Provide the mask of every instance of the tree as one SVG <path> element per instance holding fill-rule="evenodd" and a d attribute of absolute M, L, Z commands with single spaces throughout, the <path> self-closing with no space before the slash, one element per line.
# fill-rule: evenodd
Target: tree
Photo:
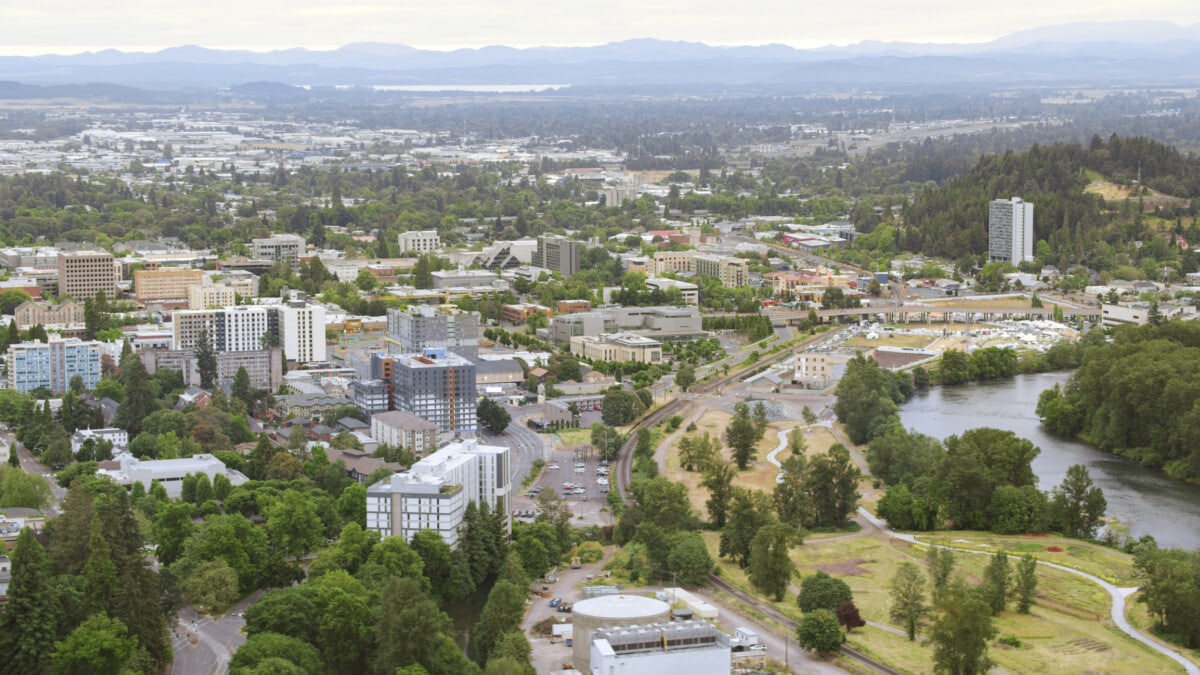
<path fill-rule="evenodd" d="M 932 590 L 932 596 L 935 603 L 939 600 L 941 594 L 948 586 L 951 580 L 955 563 L 955 555 L 950 549 L 933 546 L 928 549 L 926 556 L 926 565 Z"/>
<path fill-rule="evenodd" d="M 450 631 L 453 625 L 450 619 L 424 591 L 419 580 L 412 578 L 392 578 L 382 592 L 377 633 L 378 648 L 374 657 L 374 671 L 380 673 L 391 673 L 403 666 L 417 664 L 428 667 L 432 664 L 440 641 L 436 637 Z"/>
<path fill-rule="evenodd" d="M 316 648 L 309 644 L 296 638 L 269 632 L 252 634 L 234 655 L 230 663 L 230 672 L 253 672 L 252 669 L 274 659 L 281 659 L 295 666 L 306 675 L 320 675 L 325 672 Z"/>
<path fill-rule="evenodd" d="M 675 384 L 680 387 L 681 390 L 685 392 L 695 384 L 696 380 L 695 369 L 691 366 L 682 366 L 676 373 L 674 379 Z"/>
<path fill-rule="evenodd" d="M 679 460 L 682 468 L 686 471 L 704 471 L 714 462 L 719 461 L 721 447 L 719 438 L 706 432 L 702 436 L 692 435 L 684 436 L 679 442 Z"/>
<path fill-rule="evenodd" d="M 418 289 L 429 289 L 433 288 L 432 263 L 429 255 L 421 255 L 418 259 L 413 270 L 413 286 Z"/>
<path fill-rule="evenodd" d="M 709 491 L 709 497 L 706 501 L 706 506 L 712 525 L 717 528 L 722 528 L 726 525 L 727 516 L 734 490 L 731 482 L 737 473 L 729 463 L 720 460 L 710 462 L 704 472 L 701 485 Z"/>
<path fill-rule="evenodd" d="M 511 422 L 511 415 L 504 407 L 489 398 L 484 397 L 478 402 L 476 412 L 479 423 L 494 434 L 502 434 Z"/>
<path fill-rule="evenodd" d="M 848 362 L 845 373 L 837 385 L 834 412 L 845 425 L 853 443 L 862 444 L 867 442 L 890 424 L 895 419 L 901 397 L 895 380 L 890 373 L 880 368 L 874 360 L 866 358 L 860 354 Z"/>
<path fill-rule="evenodd" d="M 810 460 L 802 482 L 803 488 L 808 497 L 812 512 L 812 523 L 819 527 L 842 527 L 857 508 L 859 496 L 858 485 L 863 475 L 851 458 L 848 450 L 840 444 L 835 444 L 825 453 L 814 457 Z"/>
<path fill-rule="evenodd" d="M 1029 614 L 1031 606 L 1035 603 L 1038 582 L 1037 575 L 1037 561 L 1031 554 L 1027 554 L 1022 557 L 1017 566 L 1017 577 L 1015 589 L 1019 614 Z"/>
<path fill-rule="evenodd" d="M 114 424 L 126 430 L 132 438 L 141 432 L 143 421 L 159 408 L 159 404 L 152 390 L 149 376 L 140 357 L 133 353 L 122 358 L 120 364 L 120 381 L 124 389 L 124 398 L 120 404 Z"/>
<path fill-rule="evenodd" d="M 1101 489 L 1093 483 L 1086 466 L 1078 464 L 1069 467 L 1062 484 L 1054 489 L 1050 507 L 1053 522 L 1066 535 L 1075 537 L 1092 538 L 1103 523 L 1107 504 Z"/>
<path fill-rule="evenodd" d="M 474 642 L 472 646 L 476 662 L 485 663 L 492 648 L 501 635 L 515 629 L 519 630 L 525 607 L 525 589 L 509 581 L 501 580 L 496 582 L 489 594 L 472 634 Z"/>
<path fill-rule="evenodd" d="M 858 609 L 853 602 L 847 602 L 838 607 L 835 613 L 840 625 L 844 627 L 848 634 L 852 630 L 866 625 L 866 621 L 862 619 Z"/>
<path fill-rule="evenodd" d="M 238 575 L 223 558 L 218 558 L 185 565 L 186 574 L 181 574 L 180 587 L 190 602 L 198 607 L 214 610 L 227 606 L 237 600 L 239 589 Z"/>
<path fill-rule="evenodd" d="M 739 470 L 745 470 L 750 462 L 755 458 L 755 449 L 759 436 L 758 431 L 750 415 L 749 407 L 744 403 L 737 403 L 734 408 L 734 414 L 726 429 L 725 440 L 731 449 L 734 460 Z"/>
<path fill-rule="evenodd" d="M 1030 442 L 1009 431 L 990 428 L 975 428 L 947 438 L 945 442 L 946 454 L 934 476 L 934 490 L 946 508 L 946 515 L 960 529 L 990 529 L 992 516 L 990 509 L 995 489 L 1000 485 L 1019 487 L 1037 484 L 1031 464 L 1041 450 Z"/>
<path fill-rule="evenodd" d="M 23 508 L 40 509 L 52 502 L 53 498 L 49 483 L 45 478 L 37 474 L 27 473 L 19 469 L 3 465 L 0 469 L 0 508 Z M 10 448 L 10 457 L 17 457 L 16 448 Z"/>
<path fill-rule="evenodd" d="M 200 388 L 212 391 L 216 383 L 217 377 L 217 359 L 207 328 L 201 330 L 195 342 L 194 353 L 197 365 L 197 370 L 200 380 Z"/>
<path fill-rule="evenodd" d="M 749 579 L 756 589 L 774 597 L 776 603 L 783 600 L 794 566 L 788 554 L 796 536 L 794 529 L 787 524 L 776 523 L 760 529 L 752 541 L 747 573 Z"/>
<path fill-rule="evenodd" d="M 987 655 L 987 643 L 996 636 L 997 632 L 992 619 L 990 606 L 980 593 L 969 590 L 961 578 L 956 578 L 943 592 L 936 605 L 936 617 L 927 636 L 934 646 L 934 672 L 955 675 L 974 675 L 987 672 L 993 666 Z"/>
<path fill-rule="evenodd" d="M 0 291 L 0 313 L 8 315 L 12 315 L 17 307 L 25 302 L 32 300 L 32 298 L 25 290 L 12 288 Z M 85 307 L 85 320 L 87 315 Z"/>
<path fill-rule="evenodd" d="M 86 604 L 90 612 L 103 614 L 111 609 L 117 588 L 117 568 L 113 560 L 110 546 L 104 534 L 104 526 L 98 513 L 92 520 L 89 541 L 89 554 L 84 569 L 84 585 Z"/>
<path fill-rule="evenodd" d="M 822 571 L 818 571 L 813 575 L 807 577 L 802 581 L 798 597 L 798 605 L 802 612 L 808 613 L 818 609 L 826 609 L 832 612 L 845 603 L 853 600 L 850 588 L 844 581 L 833 577 Z"/>
<path fill-rule="evenodd" d="M 984 595 L 990 606 L 993 616 L 997 616 L 1004 611 L 1008 597 L 1012 589 L 1010 580 L 1011 572 L 1006 553 L 998 550 L 993 556 L 985 572 L 985 584 L 983 588 Z"/>
<path fill-rule="evenodd" d="M 769 422 L 767 411 L 764 403 L 760 400 L 756 404 L 753 411 L 753 421 L 756 434 L 756 443 L 763 438 L 767 429 Z"/>
<path fill-rule="evenodd" d="M 129 634 L 126 625 L 118 619 L 110 619 L 101 612 L 94 614 L 73 630 L 66 639 L 55 643 L 51 662 L 54 673 L 89 675 L 93 673 L 121 673 L 137 649 L 137 638 Z"/>
<path fill-rule="evenodd" d="M 311 500 L 298 491 L 289 489 L 284 492 L 280 501 L 266 511 L 267 531 L 273 544 L 282 552 L 297 559 L 307 553 L 321 541 L 323 528 L 315 507 Z"/>
<path fill-rule="evenodd" d="M 355 284 L 363 293 L 369 293 L 374 290 L 379 284 L 378 278 L 366 268 L 360 270 L 355 280 Z"/>
<path fill-rule="evenodd" d="M 892 581 L 891 588 L 892 603 L 890 610 L 890 618 L 898 623 L 904 628 L 909 640 L 912 642 L 931 609 L 925 604 L 924 580 L 916 564 L 907 561 L 902 563 Z"/>
<path fill-rule="evenodd" d="M 231 385 L 231 395 L 234 399 L 242 401 L 248 410 L 252 409 L 255 403 L 256 399 L 252 385 L 247 371 L 244 366 L 239 366 L 238 370 Z"/>
<path fill-rule="evenodd" d="M 4 612 L 0 617 L 0 654 L 4 656 L 5 670 L 17 673 L 39 673 L 48 671 L 54 638 L 58 634 L 51 593 L 52 574 L 47 554 L 30 528 L 23 528 L 11 553 L 12 572 L 8 592 L 8 601 Z"/>
<path fill-rule="evenodd" d="M 670 551 L 667 558 L 667 569 L 676 575 L 678 580 L 686 584 L 698 586 L 704 585 L 713 566 L 713 561 L 702 538 L 698 533 L 685 531 L 676 533 L 669 536 L 668 541 Z"/>
<path fill-rule="evenodd" d="M 604 423 L 610 426 L 622 426 L 630 423 L 637 419 L 645 410 L 646 406 L 635 393 L 620 388 L 614 387 L 606 391 L 601 404 L 601 418 Z"/>
<path fill-rule="evenodd" d="M 357 675 L 365 670 L 371 638 L 371 631 L 367 618 L 371 611 L 364 598 L 348 593 L 338 593 L 332 598 L 321 617 L 318 643 L 327 672 L 345 675 Z"/>
<path fill-rule="evenodd" d="M 728 519 L 721 531 L 719 549 L 719 556 L 736 560 L 741 567 L 746 567 L 749 563 L 754 538 L 762 528 L 772 523 L 774 517 L 771 503 L 768 497 L 761 491 L 735 488 Z"/>
<path fill-rule="evenodd" d="M 803 421 L 807 426 L 811 426 L 818 421 L 818 417 L 814 411 L 806 404 L 802 409 L 801 413 Z"/>
<path fill-rule="evenodd" d="M 797 642 L 801 647 L 822 654 L 832 653 L 839 650 L 845 639 L 842 629 L 834 612 L 828 609 L 818 609 L 805 615 L 801 620 L 797 628 Z"/>

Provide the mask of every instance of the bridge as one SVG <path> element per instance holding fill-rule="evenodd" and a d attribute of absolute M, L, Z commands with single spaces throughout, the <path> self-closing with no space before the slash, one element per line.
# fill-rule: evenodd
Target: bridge
<path fill-rule="evenodd" d="M 969 304 L 941 305 L 891 305 L 841 309 L 826 309 L 816 310 L 817 316 L 824 320 L 852 317 L 867 319 L 882 316 L 885 323 L 936 322 L 953 322 L 955 316 L 961 316 L 963 321 L 996 321 L 1012 319 L 1052 319 L 1056 311 L 1053 306 L 1040 308 L 1024 307 L 982 307 Z M 808 320 L 809 310 L 773 310 L 768 312 L 774 325 L 798 325 Z M 1079 307 L 1060 305 L 1063 319 L 1083 318 L 1099 322 L 1102 310 L 1098 307 Z"/>

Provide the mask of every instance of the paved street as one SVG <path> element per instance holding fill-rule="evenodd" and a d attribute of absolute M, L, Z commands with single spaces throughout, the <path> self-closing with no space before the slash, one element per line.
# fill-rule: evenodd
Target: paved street
<path fill-rule="evenodd" d="M 221 617 L 209 618 L 199 613 L 190 606 L 186 606 L 178 613 L 177 624 L 173 628 L 173 648 L 175 657 L 170 669 L 171 675 L 210 675 L 228 673 L 230 660 L 239 647 L 246 642 L 246 636 L 241 632 L 245 622 L 243 616 L 245 610 L 261 597 L 263 591 L 257 591 L 238 603 Z"/>
<path fill-rule="evenodd" d="M 44 476 L 49 483 L 56 502 L 44 511 L 47 518 L 51 518 L 59 514 L 59 508 L 66 496 L 67 490 L 58 486 L 52 472 L 35 458 L 31 452 L 23 448 L 17 450 L 17 445 L 11 431 L 6 434 L 11 451 L 16 451 L 22 470 L 27 473 Z"/>

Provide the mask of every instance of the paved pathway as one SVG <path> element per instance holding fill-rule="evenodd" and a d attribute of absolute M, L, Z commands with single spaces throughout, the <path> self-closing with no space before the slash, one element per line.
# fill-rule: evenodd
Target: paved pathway
<path fill-rule="evenodd" d="M 1167 656 L 1178 663 L 1191 675 L 1200 675 L 1200 667 L 1185 657 L 1134 628 L 1127 620 L 1125 614 L 1126 599 L 1136 591 L 1138 587 L 1118 587 L 1096 576 L 1068 567 L 1054 563 L 1038 560 L 1038 564 L 1061 570 L 1086 579 L 1098 585 L 1108 592 L 1112 600 L 1111 617 L 1115 625 L 1132 638 Z M 930 545 L 926 542 L 919 542 L 914 535 L 895 532 L 887 528 L 885 523 L 861 506 L 858 514 L 890 537 L 915 544 Z M 960 549 L 949 547 L 956 551 L 988 556 L 987 552 Z"/>

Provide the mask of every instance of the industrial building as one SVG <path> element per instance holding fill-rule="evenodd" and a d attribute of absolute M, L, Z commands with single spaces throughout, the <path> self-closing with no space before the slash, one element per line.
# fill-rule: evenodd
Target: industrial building
<path fill-rule="evenodd" d="M 729 636 L 705 621 L 692 620 L 678 622 L 608 628 L 593 631 L 589 645 L 589 673 L 605 675 L 728 675 L 731 671 L 731 646 Z"/>
<path fill-rule="evenodd" d="M 592 636 L 593 632 L 628 626 L 664 623 L 669 621 L 670 605 L 658 599 L 638 595 L 616 594 L 588 598 L 575 603 L 572 608 L 573 616 L 573 666 L 582 673 L 593 673 L 590 663 L 592 652 Z"/>

